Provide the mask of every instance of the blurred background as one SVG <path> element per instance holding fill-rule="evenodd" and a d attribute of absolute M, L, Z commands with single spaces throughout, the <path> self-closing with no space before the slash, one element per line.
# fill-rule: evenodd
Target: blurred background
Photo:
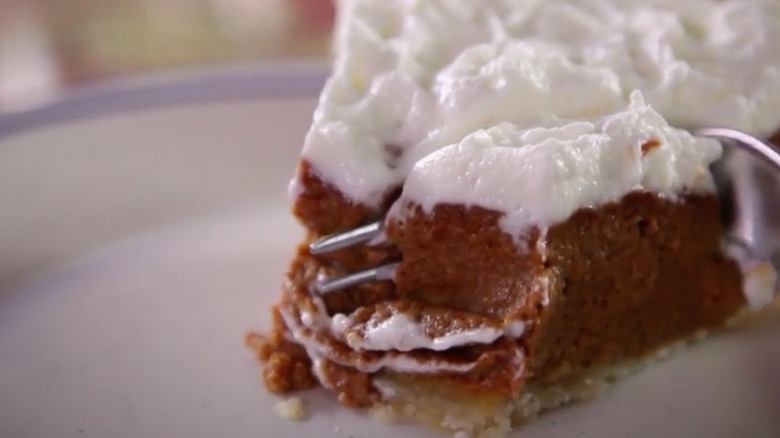
<path fill-rule="evenodd" d="M 333 0 L 0 0 L 0 114 L 24 111 L 56 98 L 69 89 L 126 75 L 195 66 L 210 66 L 227 63 L 272 62 L 327 57 L 333 18 Z"/>

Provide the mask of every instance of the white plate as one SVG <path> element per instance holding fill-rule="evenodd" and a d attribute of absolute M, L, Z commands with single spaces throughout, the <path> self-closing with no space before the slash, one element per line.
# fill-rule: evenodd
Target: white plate
<path fill-rule="evenodd" d="M 268 328 L 268 306 L 278 297 L 281 274 L 301 233 L 288 214 L 286 187 L 315 101 L 313 96 L 290 98 L 280 96 L 140 110 L 39 128 L 0 139 L 0 437 L 339 437 L 442 436 L 415 426 L 375 424 L 361 413 L 342 409 L 331 397 L 317 390 L 305 394 L 311 416 L 302 424 L 281 420 L 272 411 L 277 398 L 267 393 L 260 380 L 257 364 L 242 343 L 246 330 Z M 550 413 L 516 434 L 525 437 L 692 437 L 780 437 L 780 313 L 775 309 L 749 325 L 692 348 L 624 381 L 599 400 Z M 28 119 L 15 132 L 37 125 Z"/>

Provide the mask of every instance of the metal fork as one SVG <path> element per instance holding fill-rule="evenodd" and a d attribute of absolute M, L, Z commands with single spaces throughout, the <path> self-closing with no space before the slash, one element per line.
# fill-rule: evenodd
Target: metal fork
<path fill-rule="evenodd" d="M 724 147 L 723 156 L 710 166 L 721 203 L 723 220 L 726 227 L 726 244 L 755 259 L 770 260 L 776 270 L 780 270 L 780 150 L 755 136 L 738 130 L 727 128 L 708 127 L 692 131 L 695 136 L 708 137 L 719 140 Z M 371 244 L 375 241 L 382 241 L 384 222 L 380 220 L 349 231 L 328 236 L 311 243 L 309 249 L 311 254 L 319 255 L 362 244 Z M 391 263 L 338 277 L 318 279 L 313 286 L 317 293 L 326 294 L 367 282 L 393 280 L 398 263 Z"/>

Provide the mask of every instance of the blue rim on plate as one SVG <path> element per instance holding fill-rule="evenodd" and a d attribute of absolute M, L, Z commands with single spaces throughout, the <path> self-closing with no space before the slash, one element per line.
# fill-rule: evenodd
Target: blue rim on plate
<path fill-rule="evenodd" d="M 0 116 L 0 139 L 25 132 L 69 121 L 126 111 L 176 105 L 251 98 L 284 98 L 317 96 L 327 76 L 327 64 L 323 61 L 297 61 L 299 62 L 255 63 L 172 71 L 137 76 L 109 81 L 69 91 L 61 98 L 34 109 Z"/>

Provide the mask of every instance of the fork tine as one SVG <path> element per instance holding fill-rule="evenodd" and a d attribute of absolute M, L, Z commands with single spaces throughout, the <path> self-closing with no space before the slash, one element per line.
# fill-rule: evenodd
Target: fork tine
<path fill-rule="evenodd" d="M 368 282 L 388 280 L 392 280 L 395 274 L 398 263 L 393 263 L 335 278 L 328 278 L 316 281 L 314 285 L 314 289 L 318 294 L 323 295 L 357 285 Z"/>
<path fill-rule="evenodd" d="M 383 230 L 383 221 L 377 221 L 343 233 L 336 234 L 322 238 L 310 244 L 309 250 L 312 255 L 317 255 L 335 251 L 341 249 L 367 242 L 382 234 Z"/>
<path fill-rule="evenodd" d="M 768 143 L 748 133 L 734 129 L 728 128 L 711 127 L 709 128 L 703 128 L 693 131 L 693 135 L 716 138 L 720 140 L 724 140 L 736 141 L 736 145 L 742 149 L 746 150 L 763 159 L 763 161 L 771 164 L 780 171 L 780 151 Z"/>

